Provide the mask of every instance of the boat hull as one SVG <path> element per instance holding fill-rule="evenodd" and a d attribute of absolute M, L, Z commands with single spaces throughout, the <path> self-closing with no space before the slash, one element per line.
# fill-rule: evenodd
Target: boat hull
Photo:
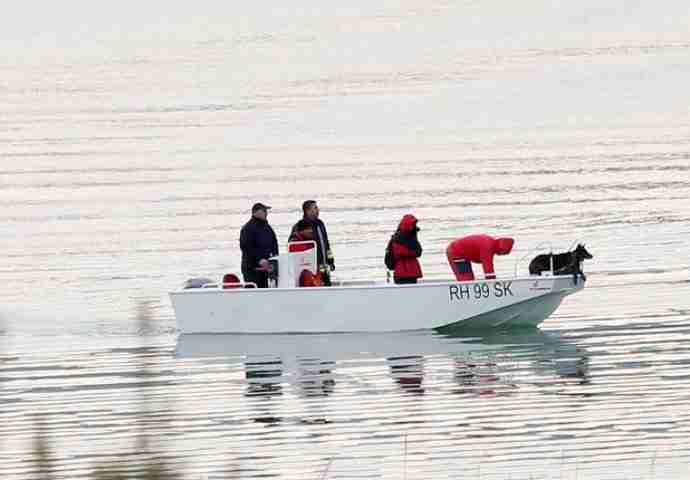
<path fill-rule="evenodd" d="M 379 332 L 430 329 L 438 330 L 495 328 L 538 325 L 556 310 L 565 296 L 581 290 L 585 285 L 582 277 L 564 276 L 535 277 L 465 282 L 425 282 L 413 285 L 375 284 L 306 288 L 240 289 L 201 288 L 175 291 L 170 294 L 179 330 L 183 333 L 312 333 L 337 332 Z"/>

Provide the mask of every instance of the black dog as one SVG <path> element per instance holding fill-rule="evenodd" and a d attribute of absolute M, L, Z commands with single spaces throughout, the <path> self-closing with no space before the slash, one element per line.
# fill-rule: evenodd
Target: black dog
<path fill-rule="evenodd" d="M 583 244 L 578 244 L 575 250 L 559 254 L 542 254 L 535 257 L 529 264 L 529 271 L 531 275 L 539 275 L 542 271 L 551 271 L 551 259 L 553 259 L 553 268 L 554 274 L 559 275 L 572 274 L 576 276 L 579 274 L 585 278 L 581 268 L 581 262 L 586 259 L 592 259 L 593 257 L 586 249 Z"/>

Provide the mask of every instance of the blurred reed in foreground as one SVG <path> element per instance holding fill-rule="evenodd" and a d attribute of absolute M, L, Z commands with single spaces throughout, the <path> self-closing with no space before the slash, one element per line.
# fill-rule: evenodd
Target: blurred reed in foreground
<path fill-rule="evenodd" d="M 146 345 L 146 340 L 153 330 L 153 309 L 151 301 L 137 301 L 134 314 L 139 326 L 138 330 L 143 342 L 140 354 L 135 355 L 138 382 L 137 383 L 140 405 L 136 419 L 137 437 L 132 451 L 137 457 L 136 461 L 125 459 L 116 463 L 112 461 L 94 464 L 89 478 L 96 480 L 177 480 L 183 478 L 180 473 L 160 457 L 160 452 L 151 447 L 155 439 L 147 432 L 147 417 L 156 412 L 146 386 L 156 375 L 156 356 L 151 353 L 151 347 Z M 47 414 L 36 414 L 33 419 L 35 430 L 31 460 L 36 480 L 52 480 L 60 478 L 70 478 L 69 472 L 60 472 L 56 466 L 55 458 L 51 448 L 51 436 Z M 156 422 L 165 422 L 159 416 Z"/>

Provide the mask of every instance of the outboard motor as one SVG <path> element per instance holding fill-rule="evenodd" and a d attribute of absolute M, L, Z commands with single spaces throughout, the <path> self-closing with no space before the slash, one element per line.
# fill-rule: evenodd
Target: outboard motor
<path fill-rule="evenodd" d="M 215 285 L 214 281 L 210 279 L 202 277 L 198 277 L 196 278 L 192 278 L 185 281 L 182 288 L 184 289 L 201 288 L 208 284 Z"/>

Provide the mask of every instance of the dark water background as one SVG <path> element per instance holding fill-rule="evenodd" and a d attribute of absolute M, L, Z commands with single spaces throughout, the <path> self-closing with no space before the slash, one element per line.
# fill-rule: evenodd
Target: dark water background
<path fill-rule="evenodd" d="M 500 2 L 356 2 L 341 7 L 312 1 L 285 8 L 261 2 L 240 6 L 207 1 L 185 6 L 123 2 L 110 6 L 74 2 L 59 8 L 28 1 L 0 19 L 6 42 L 0 61 L 0 312 L 0 476 L 12 479 L 36 478 L 29 460 L 37 412 L 45 417 L 57 468 L 62 478 L 85 478 L 95 463 L 116 460 L 134 468 L 147 459 L 133 450 L 142 390 L 154 405 L 144 424 L 155 440 L 155 456 L 166 459 L 187 478 L 258 478 L 685 479 L 689 476 L 690 402 L 690 200 L 690 11 L 686 2 L 555 5 L 540 1 L 511 6 Z M 283 244 L 305 198 L 318 199 L 334 245 L 338 279 L 383 279 L 382 251 L 400 216 L 411 211 L 420 218 L 424 273 L 430 278 L 449 275 L 442 251 L 455 236 L 480 232 L 515 236 L 517 251 L 496 266 L 503 277 L 524 271 L 533 248 L 563 249 L 583 240 L 596 258 L 586 263 L 589 285 L 535 331 L 448 338 L 426 332 L 411 334 L 271 337 L 178 337 L 167 293 L 188 277 L 239 271 L 238 232 L 255 200 L 275 206 L 269 218 Z M 141 359 L 152 360 L 154 376 L 143 378 L 137 370 Z"/>

